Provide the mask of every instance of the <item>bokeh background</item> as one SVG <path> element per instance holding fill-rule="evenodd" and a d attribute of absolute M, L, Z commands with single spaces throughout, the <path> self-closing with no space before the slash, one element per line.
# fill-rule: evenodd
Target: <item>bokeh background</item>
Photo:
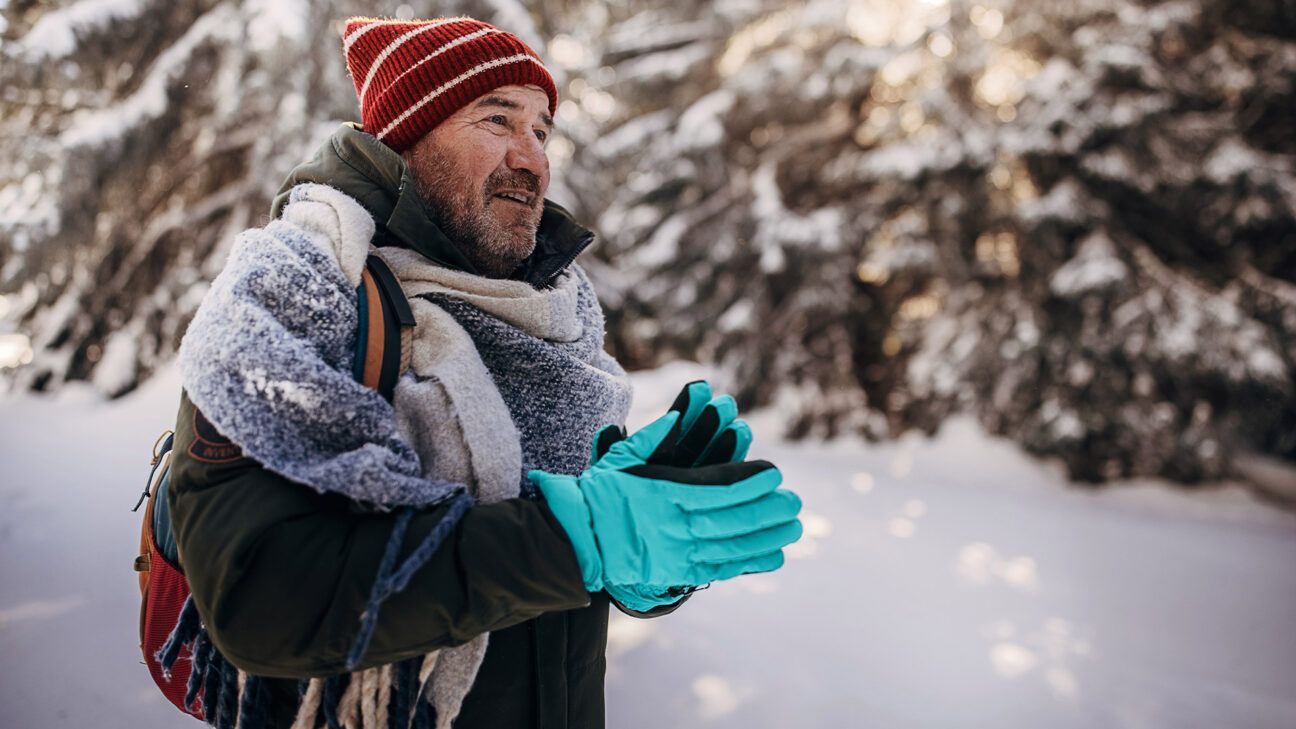
<path fill-rule="evenodd" d="M 174 349 L 239 230 L 264 223 L 281 179 L 358 109 L 340 54 L 339 20 L 351 15 L 477 16 L 520 34 L 549 62 L 561 92 L 550 195 L 598 232 L 600 242 L 582 258 L 609 314 L 608 346 L 638 377 L 637 417 L 648 418 L 689 376 L 710 376 L 756 415 L 757 436 L 806 496 L 808 539 L 783 574 L 716 587 L 670 621 L 612 624 L 609 726 L 872 726 L 1295 727 L 1296 504 L 1296 3 L 1291 0 L 892 0 L 664 2 L 305 2 L 301 0 L 0 0 L 0 389 L 0 726 L 142 726 L 184 725 L 155 703 L 132 649 L 130 550 L 134 496 L 152 438 L 175 408 Z M 75 676 L 114 711 L 89 714 L 60 670 L 59 649 L 91 661 Z M 124 627 L 118 641 L 86 658 L 86 642 Z"/>

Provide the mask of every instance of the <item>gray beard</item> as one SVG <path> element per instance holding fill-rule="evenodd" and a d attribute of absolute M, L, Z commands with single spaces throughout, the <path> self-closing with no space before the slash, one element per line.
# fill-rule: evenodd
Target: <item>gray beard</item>
<path fill-rule="evenodd" d="M 506 278 L 535 250 L 539 214 L 527 224 L 525 232 L 516 228 L 502 228 L 491 221 L 489 206 L 496 204 L 510 204 L 490 199 L 483 200 L 484 191 L 472 191 L 455 182 L 452 168 L 441 155 L 435 155 L 422 175 L 418 166 L 411 165 L 418 191 L 423 200 L 437 214 L 437 221 L 442 230 L 481 275 L 493 278 Z M 481 207 L 474 206 L 473 195 L 482 196 L 476 201 Z M 493 188 L 492 178 L 486 182 L 486 189 Z"/>
<path fill-rule="evenodd" d="M 432 202 L 439 215 L 438 221 L 444 233 L 451 239 L 479 273 L 488 277 L 499 278 L 507 277 L 534 251 L 536 226 L 529 226 L 529 232 L 524 238 L 515 230 L 501 230 L 489 222 L 483 209 L 483 215 L 469 216 L 457 214 L 452 208 Z"/>

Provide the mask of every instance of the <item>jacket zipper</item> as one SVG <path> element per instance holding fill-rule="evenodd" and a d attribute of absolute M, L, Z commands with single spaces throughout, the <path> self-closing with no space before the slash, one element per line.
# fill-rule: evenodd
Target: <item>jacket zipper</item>
<path fill-rule="evenodd" d="M 544 280 L 544 286 L 551 287 L 556 279 L 574 260 L 583 251 L 593 242 L 594 235 L 592 233 L 587 235 L 581 243 L 573 248 L 571 253 L 556 270 Z"/>

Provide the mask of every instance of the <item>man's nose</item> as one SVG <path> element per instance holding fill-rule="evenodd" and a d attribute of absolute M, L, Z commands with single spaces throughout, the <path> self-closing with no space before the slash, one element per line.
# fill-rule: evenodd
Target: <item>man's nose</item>
<path fill-rule="evenodd" d="M 546 153 L 539 139 L 529 131 L 512 135 L 505 162 L 511 170 L 527 170 L 543 180 L 547 176 L 549 165 Z"/>

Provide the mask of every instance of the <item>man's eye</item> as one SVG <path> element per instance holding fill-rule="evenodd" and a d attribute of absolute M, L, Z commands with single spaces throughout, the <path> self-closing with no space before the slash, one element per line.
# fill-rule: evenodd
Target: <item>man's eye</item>
<path fill-rule="evenodd" d="M 508 122 L 507 118 L 503 115 L 493 115 L 489 117 L 488 116 L 487 120 L 494 123 L 507 126 Z"/>
<path fill-rule="evenodd" d="M 547 138 L 548 134 L 543 130 L 535 130 L 535 133 L 539 141 L 544 142 Z"/>

